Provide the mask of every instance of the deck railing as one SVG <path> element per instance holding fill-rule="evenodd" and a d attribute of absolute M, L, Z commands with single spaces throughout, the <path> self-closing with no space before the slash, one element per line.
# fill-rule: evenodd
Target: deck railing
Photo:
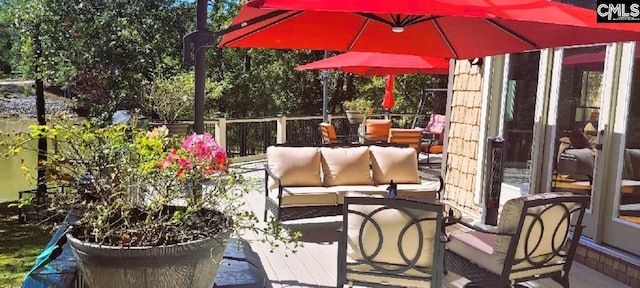
<path fill-rule="evenodd" d="M 279 143 L 295 143 L 313 145 L 322 144 L 318 126 L 322 121 L 322 116 L 304 116 L 298 117 L 280 116 L 278 117 L 247 119 L 234 119 L 218 118 L 205 121 L 205 131 L 211 133 L 226 150 L 230 158 L 235 162 L 240 162 L 261 159 L 265 157 L 267 147 Z M 357 141 L 359 132 L 363 128 L 356 124 L 350 124 L 344 115 L 329 115 L 328 119 L 336 128 L 337 135 L 345 135 L 353 141 Z M 391 114 L 387 116 L 393 121 L 393 127 L 404 128 L 410 128 L 414 115 L 410 114 Z M 375 114 L 366 116 L 370 118 L 385 118 L 385 114 Z"/>

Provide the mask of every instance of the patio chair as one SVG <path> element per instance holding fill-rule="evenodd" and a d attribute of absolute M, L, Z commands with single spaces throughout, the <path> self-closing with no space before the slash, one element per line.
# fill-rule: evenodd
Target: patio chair
<path fill-rule="evenodd" d="M 446 269 L 472 281 L 465 287 L 509 287 L 519 282 L 544 278 L 551 278 L 564 287 L 569 287 L 569 274 L 582 229 L 582 221 L 589 197 L 582 195 L 576 195 L 566 192 L 555 192 L 526 196 L 509 200 L 503 207 L 497 227 L 491 228 L 480 228 L 455 219 L 451 220 L 473 230 L 469 232 L 449 234 L 446 254 Z"/>
<path fill-rule="evenodd" d="M 410 147 L 416 149 L 416 158 L 420 152 L 420 148 L 422 136 L 422 130 L 416 129 L 389 128 L 389 134 L 387 142 L 390 143 L 402 144 L 406 144 Z"/>
<path fill-rule="evenodd" d="M 392 126 L 391 120 L 387 119 L 366 119 L 365 124 L 365 135 L 364 137 L 366 142 L 377 143 L 386 142 L 388 138 L 389 132 Z"/>
<path fill-rule="evenodd" d="M 429 155 L 434 154 L 442 154 L 443 150 L 442 139 L 446 122 L 446 116 L 438 114 L 432 114 L 429 121 L 423 131 L 424 137 L 423 142 L 420 148 L 420 152 L 425 153 L 427 157 L 427 161 L 426 165 L 430 166 L 431 164 Z"/>
<path fill-rule="evenodd" d="M 347 139 L 346 136 L 336 134 L 335 128 L 332 124 L 323 122 L 319 124 L 319 128 L 322 138 L 323 144 L 347 143 Z"/>
<path fill-rule="evenodd" d="M 398 198 L 353 197 L 351 192 L 344 200 L 343 224 L 338 241 L 338 288 L 346 284 L 351 285 L 404 287 L 442 287 L 444 246 L 440 234 L 443 216 L 443 205 Z"/>

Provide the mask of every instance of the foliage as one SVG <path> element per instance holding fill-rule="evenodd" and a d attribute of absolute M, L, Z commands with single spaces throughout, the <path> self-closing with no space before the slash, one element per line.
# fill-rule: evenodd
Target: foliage
<path fill-rule="evenodd" d="M 174 123 L 179 117 L 188 118 L 184 115 L 192 115 L 194 107 L 193 93 L 195 88 L 193 75 L 185 73 L 168 78 L 157 78 L 149 85 L 144 104 L 146 109 L 158 115 L 160 119 L 167 123 Z"/>
<path fill-rule="evenodd" d="M 241 231 L 252 231 L 274 245 L 282 242 L 295 248 L 299 235 L 284 228 L 276 221 L 269 222 L 266 226 L 261 226 L 255 215 L 243 208 L 243 196 L 252 188 L 243 177 L 227 165 L 226 151 L 208 134 L 192 135 L 185 138 L 168 138 L 166 128 L 157 128 L 152 131 L 142 130 L 123 124 L 98 129 L 87 122 L 74 124 L 69 122 L 63 122 L 48 126 L 32 125 L 30 134 L 15 134 L 0 143 L 6 147 L 5 156 L 14 155 L 26 148 L 24 144 L 34 138 L 44 137 L 58 141 L 60 149 L 56 152 L 49 154 L 46 162 L 42 163 L 47 169 L 48 183 L 74 188 L 56 192 L 52 208 L 63 213 L 71 211 L 81 217 L 72 230 L 76 237 L 86 241 L 112 246 L 149 246 L 172 244 L 206 238 L 230 229 L 240 237 Z"/>
<path fill-rule="evenodd" d="M 78 111 L 82 116 L 97 117 L 97 123 L 108 120 L 115 110 L 125 109 L 133 110 L 144 103 L 147 84 L 159 78 L 165 79 L 188 72 L 182 64 L 182 37 L 194 29 L 195 5 L 193 1 L 162 0 L 127 1 L 123 0 L 79 2 L 68 0 L 11 0 L 22 5 L 17 5 L 16 21 L 20 39 L 12 46 L 20 48 L 22 59 L 17 67 L 29 76 L 41 75 L 48 83 L 70 89 L 75 95 Z M 220 114 L 230 118 L 268 117 L 280 114 L 295 116 L 306 115 L 321 115 L 323 87 L 319 71 L 294 71 L 294 67 L 324 58 L 324 51 L 218 48 L 213 45 L 207 51 L 207 80 L 217 84 L 215 92 L 207 96 L 205 107 L 208 117 Z M 362 77 L 347 73 L 330 73 L 327 83 L 329 98 L 328 108 L 331 113 L 343 113 L 342 102 L 363 97 L 373 101 L 378 108 L 384 93 L 384 82 L 375 77 Z M 423 75 L 409 75 L 396 78 L 396 113 L 414 112 L 422 88 L 430 88 L 435 78 Z M 226 28 L 237 13 L 242 1 L 232 0 L 209 1 L 208 30 L 215 31 Z M 41 61 L 33 62 L 35 39 L 40 39 L 43 47 Z M 36 63 L 40 64 L 40 73 L 35 72 Z M 331 52 L 330 57 L 340 52 Z"/>
<path fill-rule="evenodd" d="M 366 98 L 360 98 L 350 101 L 345 101 L 343 104 L 344 109 L 349 112 L 356 113 L 366 113 L 371 114 L 373 111 L 373 101 L 365 99 Z"/>
<path fill-rule="evenodd" d="M 115 111 L 121 109 L 133 110 L 140 107 L 144 89 L 140 83 L 150 82 L 158 75 L 170 76 L 181 72 L 182 39 L 194 26 L 195 7 L 188 2 L 173 0 L 145 0 L 141 1 L 113 0 L 84 1 L 60 0 L 38 0 L 27 2 L 16 9 L 16 22 L 21 36 L 19 44 L 22 58 L 20 69 L 29 77 L 38 77 L 54 85 L 69 88 L 77 95 L 79 113 L 85 116 L 96 117 L 101 120 L 108 120 Z M 39 42 L 41 46 L 41 57 L 34 60 L 35 46 Z"/>
<path fill-rule="evenodd" d="M 148 85 L 144 103 L 145 110 L 150 114 L 155 114 L 166 123 L 172 123 L 180 119 L 193 119 L 195 81 L 193 72 L 187 72 L 164 78 L 158 78 Z M 211 110 L 216 99 L 219 98 L 226 84 L 210 81 L 206 81 L 205 86 L 205 107 Z"/>

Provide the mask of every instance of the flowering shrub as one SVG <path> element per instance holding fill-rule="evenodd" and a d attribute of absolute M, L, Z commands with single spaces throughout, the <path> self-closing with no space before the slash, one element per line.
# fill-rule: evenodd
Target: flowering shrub
<path fill-rule="evenodd" d="M 9 156 L 28 148 L 29 139 L 40 137 L 55 139 L 59 147 L 56 152 L 50 153 L 45 164 L 49 185 L 66 186 L 72 188 L 58 191 L 53 199 L 52 208 L 65 214 L 71 211 L 79 216 L 79 220 L 74 226 L 72 232 L 76 238 L 90 242 L 115 246 L 150 246 L 172 244 L 205 238 L 230 230 L 238 236 L 245 230 L 250 230 L 275 245 L 280 242 L 296 247 L 296 239 L 301 235 L 283 228 L 278 222 L 273 221 L 261 226 L 255 214 L 243 208 L 243 196 L 253 188 L 248 181 L 229 167 L 226 152 L 210 134 L 192 135 L 185 138 L 168 137 L 168 130 L 164 127 L 155 128 L 150 132 L 123 124 L 96 129 L 87 123 L 60 123 L 49 127 L 34 125 L 29 135 L 17 134 L 0 141 L 6 147 L 5 156 Z"/>

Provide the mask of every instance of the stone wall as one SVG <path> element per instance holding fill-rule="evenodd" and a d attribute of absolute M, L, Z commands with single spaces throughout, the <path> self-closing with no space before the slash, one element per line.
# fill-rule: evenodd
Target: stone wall
<path fill-rule="evenodd" d="M 481 69 L 477 66 L 471 66 L 468 60 L 456 61 L 454 76 L 452 104 L 451 110 L 447 152 L 447 161 L 449 165 L 445 178 L 446 187 L 445 198 L 455 203 L 466 212 L 479 216 L 483 209 L 473 203 L 478 151 L 477 152 L 480 130 L 480 123 L 482 96 L 482 80 Z"/>

